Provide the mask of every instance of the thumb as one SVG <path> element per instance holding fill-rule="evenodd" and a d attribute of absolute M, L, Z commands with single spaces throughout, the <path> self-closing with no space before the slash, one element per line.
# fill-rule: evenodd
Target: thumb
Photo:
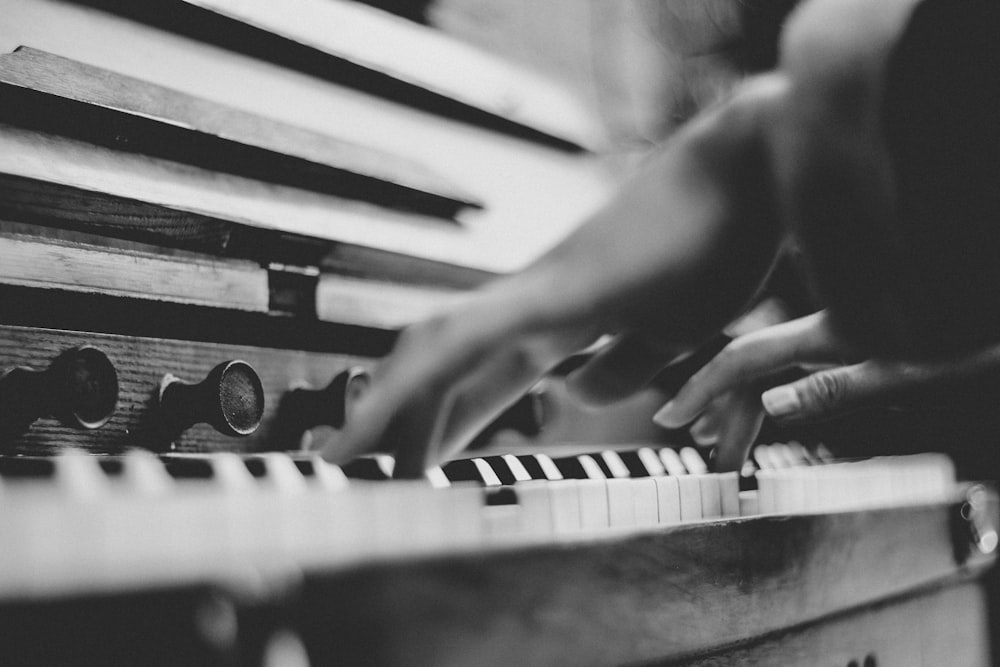
<path fill-rule="evenodd" d="M 763 393 L 761 399 L 765 412 L 774 419 L 783 422 L 800 422 L 817 421 L 835 417 L 862 408 L 887 403 L 898 391 L 898 378 L 887 372 L 884 366 L 868 362 L 819 371 L 790 384 L 775 387 Z"/>

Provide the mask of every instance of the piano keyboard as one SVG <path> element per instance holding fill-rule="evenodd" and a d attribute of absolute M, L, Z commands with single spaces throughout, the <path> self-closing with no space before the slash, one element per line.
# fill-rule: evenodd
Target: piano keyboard
<path fill-rule="evenodd" d="M 509 559 L 523 561 L 526 575 L 559 553 L 580 568 L 610 565 L 609 557 L 667 559 L 667 570 L 656 570 L 664 605 L 680 604 L 670 596 L 672 567 L 693 567 L 683 553 L 696 545 L 701 559 L 714 548 L 799 550 L 808 537 L 808 552 L 797 566 L 782 557 L 753 578 L 819 576 L 820 582 L 844 575 L 853 583 L 836 584 L 829 592 L 810 587 L 805 608 L 810 615 L 829 612 L 839 586 L 848 586 L 855 601 L 886 595 L 902 585 L 893 578 L 875 585 L 876 573 L 858 561 L 891 546 L 884 540 L 912 542 L 914 525 L 933 534 L 918 538 L 936 546 L 915 561 L 904 577 L 906 586 L 954 575 L 971 564 L 990 562 L 998 540 L 988 505 L 993 496 L 957 483 L 947 457 L 931 454 L 830 463 L 796 444 L 772 444 L 755 456 L 768 467 L 748 466 L 743 474 L 706 472 L 706 462 L 696 449 L 621 448 L 574 455 L 502 454 L 456 460 L 428 472 L 428 481 L 391 481 L 393 459 L 387 455 L 366 457 L 339 467 L 307 453 L 167 454 L 138 451 L 108 457 L 69 452 L 55 457 L 0 457 L 0 618 L 27 625 L 38 610 L 54 608 L 73 617 L 99 612 L 116 624 L 126 611 L 153 619 L 176 608 L 163 602 L 171 598 L 196 617 L 221 596 L 235 618 L 265 614 L 273 625 L 252 639 L 263 653 L 250 663 L 269 664 L 263 654 L 311 656 L 316 665 L 371 652 L 357 647 L 332 646 L 321 631 L 290 611 L 304 604 L 321 618 L 339 618 L 368 594 L 338 592 L 342 586 L 373 586 L 372 570 L 394 581 L 414 567 L 462 582 L 468 567 L 490 573 L 506 568 Z M 846 538 L 859 553 L 832 567 L 819 550 Z M 708 636 L 692 642 L 671 635 L 671 652 L 707 647 Z M 736 632 L 753 634 L 782 619 L 761 618 Z M 615 571 L 590 573 L 598 579 L 581 587 L 613 585 Z M 569 583 L 558 576 L 537 585 L 559 592 Z M 449 622 L 435 626 L 443 642 L 449 632 L 463 633 Z M 0 648 L 0 658 L 18 654 L 20 643 Z M 228 648 L 241 654 L 249 649 L 233 636 Z M 860 594 L 852 586 L 863 579 L 874 587 Z M 204 664 L 228 664 L 216 655 Z M 135 611 L 142 599 L 150 602 L 145 611 Z M 406 610 L 427 615 L 433 607 Z M 624 616 L 637 619 L 643 606 Z"/>
<path fill-rule="evenodd" d="M 391 347 L 398 331 L 494 278 L 523 268 L 565 237 L 616 188 L 619 158 L 590 106 L 566 86 L 427 27 L 345 0 L 161 0 L 0 0 L 0 464 L 0 665 L 537 665 L 678 664 L 985 665 L 988 630 L 978 578 L 993 561 L 997 542 L 995 493 L 957 482 L 949 460 L 934 455 L 846 462 L 791 443 L 760 446 L 742 473 L 717 474 L 697 449 L 671 449 L 648 417 L 683 378 L 667 375 L 633 402 L 596 415 L 573 408 L 557 373 L 479 436 L 475 456 L 432 469 L 424 482 L 392 482 L 393 458 L 380 454 L 337 466 L 296 450 L 335 444 L 370 370 Z M 571 64 L 549 21 L 539 21 L 547 52 Z M 563 442 L 581 443 L 572 450 L 540 447 Z"/>
<path fill-rule="evenodd" d="M 393 461 L 389 455 L 374 455 L 339 467 L 306 454 L 170 454 L 159 457 L 138 450 L 121 456 L 90 456 L 71 452 L 50 458 L 10 457 L 0 459 L 0 540 L 9 546 L 0 555 L 0 591 L 7 595 L 30 595 L 218 577 L 241 568 L 280 564 L 305 569 L 352 565 L 376 558 L 396 558 L 507 546 L 590 539 L 629 531 L 776 514 L 825 513 L 945 501 L 955 493 L 954 469 L 945 456 L 929 454 L 823 465 L 770 467 L 741 478 L 737 473 L 709 473 L 700 454 L 693 449 L 641 448 L 553 458 L 545 454 L 501 455 L 455 460 L 429 472 L 427 482 L 390 481 Z M 787 462 L 806 451 L 799 445 L 775 444 L 770 452 L 788 451 Z"/>

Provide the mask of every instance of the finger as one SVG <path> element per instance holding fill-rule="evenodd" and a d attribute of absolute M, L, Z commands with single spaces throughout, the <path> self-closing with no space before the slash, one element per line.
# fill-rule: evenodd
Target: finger
<path fill-rule="evenodd" d="M 586 363 L 567 377 L 567 388 L 575 398 L 592 405 L 605 405 L 625 398 L 645 387 L 670 360 L 676 356 L 677 350 L 656 345 L 640 334 L 629 333 L 622 335 L 599 351 Z"/>
<path fill-rule="evenodd" d="M 721 408 L 725 410 L 726 418 L 723 422 L 715 445 L 715 468 L 716 472 L 738 471 L 741 469 L 749 451 L 760 430 L 764 415 L 760 400 L 755 391 L 745 390 L 732 392 L 723 397 Z"/>
<path fill-rule="evenodd" d="M 720 424 L 716 414 L 713 410 L 712 412 L 707 412 L 694 421 L 689 430 L 690 435 L 696 444 L 706 447 L 714 445 L 718 440 L 720 433 Z"/>
<path fill-rule="evenodd" d="M 763 329 L 743 336 L 733 341 L 689 379 L 674 398 L 654 416 L 654 421 L 667 428 L 679 428 L 695 419 L 713 399 L 734 388 L 747 385 L 766 376 L 802 363 L 823 361 L 841 356 L 842 346 L 832 333 L 824 313 L 820 312 L 809 316 Z"/>
<path fill-rule="evenodd" d="M 774 419 L 784 422 L 803 422 L 824 420 L 867 407 L 875 407 L 888 404 L 900 396 L 915 379 L 901 372 L 901 365 L 870 361 L 859 364 L 835 368 L 814 373 L 793 383 L 772 388 L 762 394 L 761 401 L 765 411 Z"/>
<path fill-rule="evenodd" d="M 514 350 L 498 350 L 492 358 L 481 364 L 455 387 L 447 403 L 446 411 L 447 415 L 436 454 L 441 458 L 451 457 L 466 446 L 504 410 L 524 395 L 542 376 L 543 370 L 537 363 Z"/>

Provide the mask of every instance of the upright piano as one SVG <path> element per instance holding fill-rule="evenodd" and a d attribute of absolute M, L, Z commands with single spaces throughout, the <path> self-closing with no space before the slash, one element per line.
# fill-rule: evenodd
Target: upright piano
<path fill-rule="evenodd" d="M 409 665 L 591 664 L 988 665 L 990 627 L 981 580 L 997 550 L 996 496 L 989 487 L 956 481 L 953 465 L 939 454 L 833 462 L 824 450 L 788 442 L 760 445 L 743 473 L 715 474 L 702 451 L 670 441 L 648 422 L 664 395 L 654 388 L 606 414 L 585 413 L 568 402 L 558 376 L 547 379 L 498 418 L 465 456 L 432 471 L 427 482 L 392 482 L 392 456 L 380 453 L 335 467 L 312 452 L 335 442 L 378 359 L 388 353 L 399 329 L 542 254 L 615 188 L 606 134 L 591 108 L 552 78 L 390 12 L 346 0 L 0 0 L 0 628 L 0 664 Z"/>

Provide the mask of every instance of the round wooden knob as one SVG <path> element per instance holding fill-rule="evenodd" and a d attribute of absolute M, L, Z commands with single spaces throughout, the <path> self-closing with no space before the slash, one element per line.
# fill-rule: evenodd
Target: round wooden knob
<path fill-rule="evenodd" d="M 170 374 L 165 375 L 161 383 L 159 402 L 161 415 L 166 430 L 170 433 L 178 433 L 197 423 L 207 423 L 223 434 L 234 436 L 246 436 L 252 434 L 260 424 L 264 409 L 264 393 L 260 378 L 248 363 L 237 359 L 216 365 L 202 382 L 195 384 L 185 382 Z"/>
<path fill-rule="evenodd" d="M 349 419 L 352 408 L 357 401 L 369 388 L 371 381 L 368 371 L 360 367 L 351 367 L 337 374 L 324 389 L 297 388 L 287 391 L 281 399 L 276 420 L 274 437 L 282 447 L 297 448 L 302 436 L 307 430 L 319 426 L 328 426 L 338 429 L 342 428 Z"/>
<path fill-rule="evenodd" d="M 105 424 L 111 417 L 117 405 L 119 388 L 116 369 L 105 353 L 93 346 L 82 346 L 64 350 L 44 371 L 21 366 L 9 369 L 0 376 L 0 434 L 7 436 L 23 433 L 37 418 L 51 416 L 70 426 L 83 429 L 95 429 Z"/>

